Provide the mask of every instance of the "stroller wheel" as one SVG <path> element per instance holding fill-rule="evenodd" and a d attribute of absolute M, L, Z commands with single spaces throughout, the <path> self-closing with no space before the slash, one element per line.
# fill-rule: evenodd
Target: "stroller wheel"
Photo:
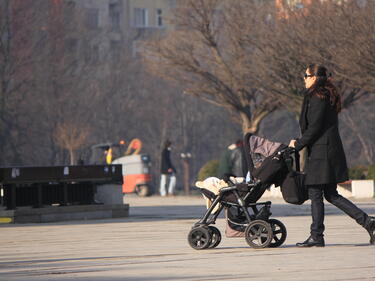
<path fill-rule="evenodd" d="M 188 241 L 191 247 L 197 250 L 199 250 L 204 249 L 209 247 L 211 242 L 211 234 L 208 228 L 206 227 L 196 227 L 191 230 L 188 235 Z"/>
<path fill-rule="evenodd" d="M 208 248 L 214 248 L 218 246 L 220 244 L 221 240 L 221 235 L 220 230 L 213 226 L 209 226 L 209 229 L 211 233 L 211 242 Z"/>
<path fill-rule="evenodd" d="M 253 248 L 263 248 L 267 247 L 271 243 L 273 236 L 272 230 L 270 225 L 265 221 L 261 220 L 253 220 L 246 228 L 245 233 L 245 237 L 248 244 Z"/>
<path fill-rule="evenodd" d="M 269 219 L 268 222 L 271 226 L 271 227 L 273 234 L 273 238 L 269 246 L 273 248 L 281 246 L 285 241 L 287 236 L 287 231 L 285 225 L 280 221 L 276 219 Z"/>

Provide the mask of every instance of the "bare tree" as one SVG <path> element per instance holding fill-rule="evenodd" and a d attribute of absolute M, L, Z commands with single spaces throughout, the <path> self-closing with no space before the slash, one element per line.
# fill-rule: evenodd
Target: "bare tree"
<path fill-rule="evenodd" d="M 358 125 L 352 118 L 351 114 L 345 114 L 345 110 L 351 107 L 368 96 L 372 88 L 371 83 L 373 78 L 372 69 L 374 62 L 373 47 L 375 43 L 373 18 L 374 10 L 374 3 L 370 2 L 364 7 L 358 6 L 356 1 L 339 2 L 330 0 L 328 1 L 315 1 L 301 9 L 296 9 L 292 7 L 286 7 L 284 11 L 287 15 L 280 18 L 277 13 L 273 15 L 268 28 L 254 45 L 257 53 L 255 64 L 258 71 L 255 75 L 269 93 L 281 100 L 285 108 L 298 116 L 302 100 L 302 76 L 308 64 L 315 63 L 326 65 L 333 74 L 334 83 L 338 86 L 342 97 L 344 112 L 342 116 L 345 123 L 354 132 L 365 152 L 365 158 L 369 164 L 374 159 L 371 147 L 371 141 L 365 132 L 360 132 Z"/>
<path fill-rule="evenodd" d="M 63 1 L 58 5 L 50 5 L 50 16 L 46 19 L 45 38 L 45 45 L 43 49 L 43 61 L 39 64 L 39 68 L 37 84 L 40 98 L 32 103 L 34 108 L 38 108 L 38 126 L 34 127 L 34 141 L 33 146 L 37 148 L 41 154 L 48 155 L 49 159 L 43 160 L 50 164 L 58 164 L 66 162 L 66 154 L 55 141 L 54 133 L 55 129 L 62 124 L 71 124 L 73 120 L 77 120 L 77 127 L 89 127 L 91 135 L 84 147 L 84 153 L 88 153 L 90 145 L 122 137 L 120 131 L 126 130 L 126 124 L 120 125 L 118 119 L 129 114 L 128 109 L 133 107 L 131 100 L 134 95 L 126 82 L 131 80 L 131 64 L 124 59 L 128 54 L 122 55 L 123 48 L 119 47 L 115 52 L 110 49 L 104 51 L 105 46 L 99 44 L 101 39 L 106 42 L 108 34 L 105 29 L 99 30 L 94 34 L 87 29 L 85 19 L 85 10 L 79 6 L 71 5 L 71 1 Z M 44 140 L 38 137 L 38 131 L 44 131 Z M 91 52 L 93 46 L 97 48 L 95 52 Z M 44 144 L 38 146 L 38 142 Z"/>
<path fill-rule="evenodd" d="M 26 100 L 30 97 L 31 93 L 34 88 L 33 74 L 33 65 L 40 57 L 37 52 L 41 42 L 33 36 L 38 32 L 38 28 L 41 24 L 40 17 L 40 11 L 43 7 L 43 3 L 39 1 L 32 2 L 35 6 L 35 10 L 28 8 L 30 2 L 26 1 L 8 0 L 0 1 L 0 106 L 0 153 L 2 156 L 0 160 L 0 164 L 21 162 L 21 152 L 18 147 L 24 145 L 27 141 L 27 134 L 32 120 L 22 117 L 19 112 L 27 112 L 29 105 Z"/>
<path fill-rule="evenodd" d="M 261 121 L 265 116 L 280 106 L 278 100 L 270 99 L 261 89 L 257 88 L 250 71 L 252 62 L 252 46 L 246 43 L 246 38 L 257 35 L 257 27 L 254 23 L 260 19 L 265 20 L 264 5 L 258 5 L 250 1 L 201 0 L 197 1 L 186 0 L 181 2 L 176 11 L 175 16 L 171 21 L 176 29 L 168 33 L 166 37 L 155 40 L 149 43 L 147 47 L 146 58 L 153 73 L 182 84 L 185 89 L 185 93 L 198 97 L 208 102 L 224 108 L 236 115 L 238 122 L 242 124 L 243 131 L 257 132 Z"/>
<path fill-rule="evenodd" d="M 369 79 L 372 80 L 371 67 L 374 59 L 372 53 L 374 41 L 374 24 L 371 24 L 374 4 L 369 2 L 365 8 L 357 6 L 355 0 L 346 2 L 330 0 L 328 1 L 315 1 L 301 9 L 296 9 L 292 7 L 285 7 L 284 11 L 289 16 L 280 18 L 276 12 L 272 16 L 273 20 L 269 22 L 269 27 L 254 45 L 257 53 L 256 66 L 258 70 L 258 80 L 263 82 L 266 89 L 283 100 L 283 104 L 291 111 L 298 113 L 302 99 L 301 94 L 302 76 L 308 64 L 313 63 L 323 64 L 333 71 L 335 83 L 340 87 L 340 91 L 344 94 L 343 104 L 346 108 L 367 94 L 370 87 Z M 358 67 L 355 60 L 366 61 L 368 67 Z M 356 47 L 359 41 L 364 43 L 360 47 Z"/>
<path fill-rule="evenodd" d="M 85 145 L 90 132 L 89 128 L 85 127 L 85 126 L 78 123 L 79 122 L 74 121 L 74 122 L 59 124 L 54 133 L 54 137 L 56 142 L 60 147 L 69 151 L 70 161 L 70 165 L 76 165 L 76 158 L 75 151 Z"/>
<path fill-rule="evenodd" d="M 375 12 L 375 1 L 365 1 L 363 5 L 359 5 L 357 1 L 350 1 L 336 7 L 339 18 L 336 19 L 336 27 L 334 35 L 337 39 L 338 48 L 331 51 L 336 55 L 338 70 L 337 74 L 346 81 L 350 87 L 360 89 L 364 92 L 375 93 L 375 20 L 374 16 Z"/>

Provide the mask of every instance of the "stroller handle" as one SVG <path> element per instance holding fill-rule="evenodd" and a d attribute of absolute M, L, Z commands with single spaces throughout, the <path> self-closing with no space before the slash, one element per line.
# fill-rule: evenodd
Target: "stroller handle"
<path fill-rule="evenodd" d="M 300 172 L 300 158 L 299 151 L 292 147 L 288 147 L 284 149 L 283 149 L 277 153 L 280 154 L 281 154 L 287 157 L 290 157 L 291 154 L 294 154 L 295 158 L 296 171 Z M 291 169 L 290 167 L 287 168 Z"/>
<path fill-rule="evenodd" d="M 220 193 L 228 192 L 229 191 L 236 190 L 237 188 L 237 186 L 233 185 L 235 186 L 224 187 L 220 189 Z"/>
<path fill-rule="evenodd" d="M 226 187 L 224 187 L 220 189 L 220 193 L 224 193 L 225 192 L 234 190 L 238 190 L 238 186 L 246 186 L 248 190 L 249 190 L 261 184 L 261 182 L 262 181 L 258 180 L 252 183 L 240 183 L 232 186 Z"/>

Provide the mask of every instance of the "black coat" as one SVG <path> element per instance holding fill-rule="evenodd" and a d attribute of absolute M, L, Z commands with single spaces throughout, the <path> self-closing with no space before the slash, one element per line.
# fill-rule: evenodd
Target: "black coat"
<path fill-rule="evenodd" d="M 348 173 L 346 159 L 341 139 L 339 134 L 338 123 L 338 116 L 335 109 L 330 103 L 328 95 L 323 100 L 312 93 L 306 93 L 304 99 L 300 117 L 301 138 L 297 139 L 296 145 L 296 149 L 300 150 L 306 146 L 307 148 L 307 157 L 304 171 L 306 174 L 306 184 L 311 185 L 343 182 L 348 180 Z"/>
<path fill-rule="evenodd" d="M 161 173 L 163 174 L 167 174 L 171 173 L 167 170 L 172 169 L 173 172 L 176 173 L 176 171 L 171 161 L 170 156 L 170 151 L 168 148 L 164 148 L 162 152 L 161 159 Z"/>

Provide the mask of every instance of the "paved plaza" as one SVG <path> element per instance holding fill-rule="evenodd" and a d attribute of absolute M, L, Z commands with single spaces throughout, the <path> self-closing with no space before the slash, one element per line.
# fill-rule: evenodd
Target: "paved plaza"
<path fill-rule="evenodd" d="M 244 238 L 226 238 L 224 234 L 225 222 L 222 217 L 218 219 L 217 225 L 223 236 L 222 241 L 218 247 L 214 249 L 197 251 L 189 247 L 187 240 L 187 235 L 193 224 L 205 211 L 204 202 L 200 196 L 163 198 L 156 196 L 141 198 L 132 195 L 125 197 L 125 202 L 130 204 L 130 214 L 128 218 L 36 224 L 12 224 L 0 225 L 0 280 L 8 281 L 33 280 L 182 280 L 369 280 L 375 280 L 375 245 L 368 245 L 368 233 L 340 211 L 328 204 L 326 210 L 326 247 L 305 249 L 295 248 L 295 243 L 304 240 L 307 236 L 311 219 L 309 215 L 309 202 L 301 206 L 287 205 L 280 199 L 272 200 L 272 217 L 279 219 L 285 224 L 288 232 L 287 240 L 281 247 L 256 250 L 249 247 Z M 375 200 L 355 201 L 358 205 L 370 214 L 375 215 Z"/>

